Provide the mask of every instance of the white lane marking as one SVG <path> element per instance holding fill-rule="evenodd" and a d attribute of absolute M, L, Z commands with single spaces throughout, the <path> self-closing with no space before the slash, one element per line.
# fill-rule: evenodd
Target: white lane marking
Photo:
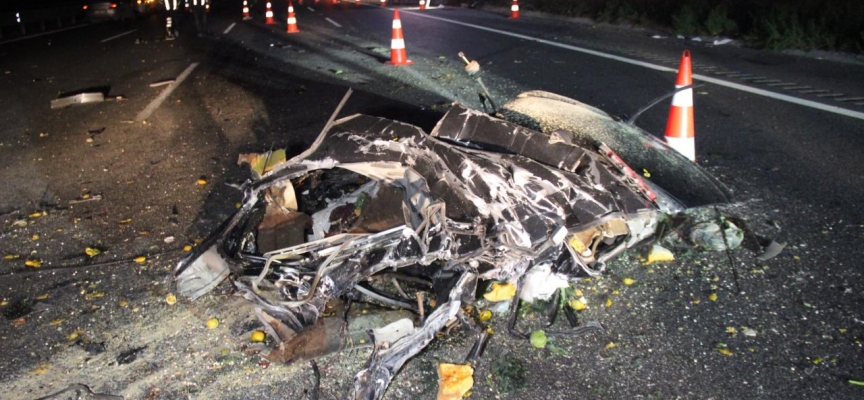
<path fill-rule="evenodd" d="M 335 26 L 339 28 L 340 28 L 343 26 L 333 20 L 325 17 L 325 21 L 326 20 Z"/>
<path fill-rule="evenodd" d="M 32 35 L 19 38 L 11 39 L 0 42 L 0 45 L 8 43 L 16 42 L 34 38 L 61 32 L 84 27 L 91 25 L 87 22 L 86 24 L 80 25 L 72 26 L 51 31 Z"/>
<path fill-rule="evenodd" d="M 312 7 L 307 7 L 308 10 L 312 12 L 316 12 L 315 11 Z"/>
<path fill-rule="evenodd" d="M 105 43 L 112 40 L 122 37 L 135 32 L 137 31 L 137 29 L 133 29 L 133 30 L 128 31 L 105 39 L 100 41 L 100 43 Z"/>
<path fill-rule="evenodd" d="M 405 14 L 441 21 L 476 29 L 536 42 L 552 46 L 609 59 L 664 72 L 677 72 L 677 69 L 667 67 L 589 49 L 565 44 L 534 37 L 483 26 L 471 24 L 425 14 L 407 11 Z M 693 79 L 708 82 L 721 86 L 799 105 L 858 119 L 864 120 L 864 113 L 824 104 L 779 93 L 769 91 L 694 73 Z"/>
<path fill-rule="evenodd" d="M 140 122 L 146 120 L 171 94 L 191 73 L 200 63 L 192 63 L 169 85 L 160 93 L 158 97 L 151 102 L 148 106 L 137 115 L 135 121 Z"/>
<path fill-rule="evenodd" d="M 228 28 L 223 32 L 223 36 L 225 34 L 227 34 L 235 27 L 236 23 L 235 21 L 234 23 L 230 23 L 232 24 L 228 26 Z"/>

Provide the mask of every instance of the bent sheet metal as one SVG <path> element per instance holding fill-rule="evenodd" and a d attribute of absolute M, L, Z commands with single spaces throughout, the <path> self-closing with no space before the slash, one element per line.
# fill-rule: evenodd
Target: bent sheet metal
<path fill-rule="evenodd" d="M 435 333 L 459 315 L 461 306 L 474 300 L 478 279 L 517 282 L 534 267 L 563 280 L 603 272 L 606 261 L 653 236 L 661 213 L 684 207 L 657 186 L 642 181 L 608 146 L 555 145 L 566 132 L 544 134 L 455 104 L 430 135 L 414 126 L 378 117 L 355 115 L 333 122 L 307 151 L 273 168 L 260 179 L 244 183 L 245 202 L 237 212 L 176 267 L 175 274 L 180 293 L 195 299 L 213 288 L 232 271 L 239 294 L 255 304 L 266 325 L 293 333 L 315 328 L 329 300 L 338 297 L 405 309 L 423 316 L 418 327 L 385 343 L 375 343 L 373 355 L 355 378 L 352 399 L 380 399 L 396 371 L 434 338 Z M 417 301 L 405 292 L 431 292 L 434 302 Z"/>

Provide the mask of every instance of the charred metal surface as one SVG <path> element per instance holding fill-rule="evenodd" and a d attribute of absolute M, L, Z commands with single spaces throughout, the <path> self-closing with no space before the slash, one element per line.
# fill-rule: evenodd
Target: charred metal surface
<path fill-rule="evenodd" d="M 518 282 L 518 294 L 511 307 L 518 308 L 519 300 L 549 299 L 573 277 L 600 274 L 608 260 L 654 236 L 661 213 L 679 206 L 675 199 L 643 180 L 615 153 L 618 147 L 592 146 L 562 130 L 547 135 L 455 104 L 430 135 L 410 124 L 359 114 L 331 122 L 307 151 L 273 168 L 260 179 L 243 184 L 245 199 L 242 207 L 174 270 L 180 292 L 194 298 L 206 293 L 233 270 L 238 294 L 256 305 L 256 313 L 279 347 L 264 353 L 270 360 L 288 362 L 311 359 L 358 343 L 368 333 L 346 330 L 342 318 L 322 318 L 329 300 L 342 297 L 419 314 L 417 327 L 405 319 L 376 331 L 374 353 L 354 380 L 352 399 L 379 399 L 400 367 L 434 338 L 436 332 L 459 318 L 461 305 L 473 303 L 479 279 Z M 468 358 L 481 354 L 487 338 L 483 333 Z M 563 334 L 603 328 L 590 323 Z M 575 324 L 575 315 L 566 315 Z"/>
<path fill-rule="evenodd" d="M 542 137 L 535 141 L 547 143 L 554 148 L 563 147 L 599 148 L 600 144 L 605 144 L 624 159 L 630 167 L 641 172 L 644 168 L 652 174 L 648 184 L 661 188 L 688 207 L 730 202 L 731 194 L 725 186 L 708 173 L 657 138 L 630 124 L 617 120 L 600 110 L 575 100 L 544 91 L 529 91 L 521 94 L 501 108 L 500 113 L 505 119 L 541 132 Z M 502 145 L 501 139 L 484 135 L 478 139 L 488 140 L 489 145 Z M 447 131 L 451 135 L 457 132 Z"/>

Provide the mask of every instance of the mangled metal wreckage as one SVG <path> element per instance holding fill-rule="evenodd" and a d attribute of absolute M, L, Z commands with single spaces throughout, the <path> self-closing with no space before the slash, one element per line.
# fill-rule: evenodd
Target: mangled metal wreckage
<path fill-rule="evenodd" d="M 557 289 L 543 282 L 601 274 L 607 261 L 626 250 L 654 238 L 660 215 L 683 210 L 682 198 L 693 205 L 727 201 L 727 192 L 713 178 L 652 136 L 581 103 L 545 92 L 528 92 L 507 104 L 499 113 L 510 122 L 455 104 L 430 134 L 403 122 L 357 114 L 331 123 L 307 151 L 279 165 L 256 180 L 244 183 L 245 199 L 240 210 L 176 267 L 175 275 L 180 292 L 194 299 L 211 290 L 233 271 L 237 292 L 255 304 L 257 313 L 280 347 L 270 353 L 271 358 L 292 362 L 289 338 L 320 323 L 328 300 L 341 297 L 406 309 L 425 317 L 418 327 L 402 322 L 400 333 L 372 333 L 375 349 L 363 369 L 355 375 L 351 399 L 380 399 L 399 367 L 425 347 L 450 320 L 466 319 L 461 307 L 474 301 L 478 280 L 517 282 L 522 299 L 546 298 Z M 634 172 L 622 159 L 653 171 L 662 180 L 686 179 L 674 196 Z M 399 283 L 419 282 L 432 298 L 427 302 L 414 300 L 399 287 Z M 373 284 L 384 275 L 392 277 L 399 292 Z"/>

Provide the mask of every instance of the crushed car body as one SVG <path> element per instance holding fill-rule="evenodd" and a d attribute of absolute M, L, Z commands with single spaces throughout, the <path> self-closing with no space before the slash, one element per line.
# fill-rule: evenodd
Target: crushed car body
<path fill-rule="evenodd" d="M 419 316 L 417 327 L 400 320 L 399 327 L 371 333 L 374 351 L 363 369 L 356 374 L 350 399 L 379 399 L 400 367 L 426 346 L 447 323 L 465 317 L 461 307 L 474 301 L 478 281 L 493 280 L 531 287 L 531 279 L 554 282 L 601 274 L 608 260 L 655 237 L 661 215 L 681 211 L 690 203 L 705 204 L 728 200 L 728 192 L 711 176 L 648 134 L 579 102 L 543 92 L 528 92 L 504 107 L 500 114 L 512 123 L 455 103 L 430 134 L 406 123 L 365 115 L 353 115 L 330 123 L 307 151 L 278 165 L 242 186 L 245 198 L 239 210 L 175 267 L 178 290 L 192 299 L 202 296 L 232 274 L 237 293 L 255 304 L 259 318 L 280 348 L 264 350 L 266 357 L 285 362 L 296 361 L 297 336 L 307 329 L 319 329 L 329 300 L 343 298 L 407 310 Z M 640 169 L 649 166 L 668 182 L 675 176 L 696 177 L 697 181 L 678 183 L 686 189 L 684 195 L 674 195 L 636 173 L 620 150 L 636 159 Z M 553 111 L 572 118 L 555 128 L 525 105 L 530 98 L 567 103 Z M 547 298 L 557 287 L 520 295 L 521 299 Z M 685 172 L 660 171 L 671 160 Z"/>

